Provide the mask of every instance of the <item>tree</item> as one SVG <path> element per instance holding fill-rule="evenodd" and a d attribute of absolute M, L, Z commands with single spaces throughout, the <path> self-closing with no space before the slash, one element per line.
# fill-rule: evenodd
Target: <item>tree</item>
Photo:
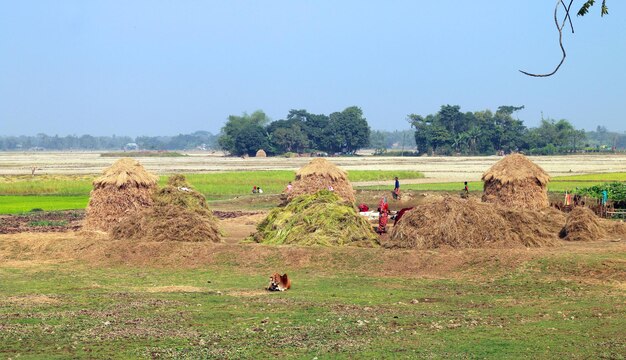
<path fill-rule="evenodd" d="M 353 153 L 359 149 L 364 147 L 369 144 L 370 129 L 366 119 L 363 116 L 362 110 L 359 107 L 353 106 L 345 109 L 341 112 L 332 113 L 329 117 L 329 122 L 325 132 L 325 135 L 322 141 L 323 150 L 334 152 L 338 152 Z"/>
<path fill-rule="evenodd" d="M 562 53 L 562 57 L 560 61 L 552 72 L 541 74 L 530 73 L 522 70 L 518 70 L 523 74 L 534 77 L 548 77 L 554 75 L 559 69 L 564 62 L 566 57 L 566 52 L 563 43 L 563 30 L 567 23 L 569 23 L 572 33 L 574 33 L 574 28 L 570 14 L 570 10 L 574 0 L 570 0 L 566 6 L 566 0 L 557 0 L 554 11 L 554 20 L 557 31 L 559 35 L 559 45 Z M 585 16 L 591 7 L 595 5 L 595 0 L 586 0 L 577 13 L 578 16 Z M 601 16 L 608 15 L 608 8 L 606 5 L 606 0 L 603 0 L 601 6 Z M 564 11 L 563 20 L 559 22 L 558 14 L 561 7 Z"/>
<path fill-rule="evenodd" d="M 270 147 L 267 134 L 263 126 L 270 120 L 263 111 L 259 110 L 251 114 L 244 113 L 240 116 L 230 115 L 227 122 L 222 129 L 218 142 L 222 149 L 234 155 L 240 156 L 246 154 L 251 155 L 255 154 L 257 150 Z"/>

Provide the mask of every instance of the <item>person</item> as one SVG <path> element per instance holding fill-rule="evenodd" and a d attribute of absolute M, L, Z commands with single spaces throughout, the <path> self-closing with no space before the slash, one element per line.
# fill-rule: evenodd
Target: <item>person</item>
<path fill-rule="evenodd" d="M 291 182 L 289 182 L 286 189 L 286 192 L 289 193 L 291 192 L 293 187 Z"/>
<path fill-rule="evenodd" d="M 608 201 L 608 192 L 605 188 L 602 192 L 602 205 L 605 206 L 607 205 Z"/>
<path fill-rule="evenodd" d="M 253 194 L 257 193 L 257 186 L 253 186 L 252 192 Z"/>
<path fill-rule="evenodd" d="M 386 198 L 384 197 L 380 200 L 378 209 L 379 213 L 379 224 L 377 230 L 378 233 L 381 234 L 386 233 L 387 229 L 386 229 L 389 217 L 389 205 Z"/>
<path fill-rule="evenodd" d="M 398 199 L 400 195 L 400 185 L 398 177 L 396 175 L 395 179 L 395 183 L 394 188 L 392 195 L 393 195 L 393 199 Z"/>
<path fill-rule="evenodd" d="M 461 198 L 463 198 L 465 199 L 469 197 L 469 190 L 468 183 L 466 180 L 464 183 L 464 188 L 462 193 L 460 194 Z"/>
<path fill-rule="evenodd" d="M 263 191 L 261 187 L 257 187 L 257 191 L 260 195 L 261 193 L 262 195 Z"/>

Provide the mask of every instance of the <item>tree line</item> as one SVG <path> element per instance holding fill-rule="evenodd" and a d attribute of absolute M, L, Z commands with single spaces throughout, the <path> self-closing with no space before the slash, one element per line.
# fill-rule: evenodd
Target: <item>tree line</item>
<path fill-rule="evenodd" d="M 522 121 L 513 117 L 514 113 L 524 108 L 523 106 L 500 106 L 494 113 L 490 110 L 471 112 L 462 112 L 459 105 L 443 105 L 437 113 L 424 116 L 413 114 L 408 116 L 409 121 L 415 130 L 415 141 L 418 152 L 422 154 L 443 155 L 461 154 L 466 155 L 492 154 L 500 152 L 522 152 L 538 155 L 548 155 L 597 150 L 601 146 L 589 140 L 599 139 L 595 132 L 587 133 L 583 130 L 577 129 L 567 120 L 542 119 L 538 127 L 532 128 L 527 128 Z M 606 135 L 603 140 L 611 138 L 614 144 L 611 149 L 623 148 L 626 141 L 626 134 L 621 135 L 613 133 L 613 137 Z"/>
<path fill-rule="evenodd" d="M 360 107 L 352 106 L 340 111 L 327 115 L 310 113 L 304 109 L 296 110 L 290 110 L 286 118 L 271 122 L 265 113 L 259 110 L 251 114 L 231 115 L 222 129 L 218 142 L 221 148 L 232 155 L 253 155 L 261 148 L 271 155 L 289 153 L 317 152 L 336 153 L 352 153 L 369 145 L 371 131 Z"/>

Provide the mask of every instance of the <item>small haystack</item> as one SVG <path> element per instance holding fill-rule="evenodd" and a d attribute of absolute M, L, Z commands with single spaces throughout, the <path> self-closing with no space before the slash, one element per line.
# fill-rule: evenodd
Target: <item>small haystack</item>
<path fill-rule="evenodd" d="M 589 242 L 603 239 L 607 236 L 608 226 L 603 226 L 602 221 L 593 211 L 585 207 L 576 207 L 568 214 L 566 222 L 560 233 L 560 237 L 568 241 L 578 241 Z"/>
<path fill-rule="evenodd" d="M 221 242 L 220 232 L 217 220 L 208 207 L 205 197 L 193 189 L 182 175 L 173 175 L 168 180 L 168 184 L 157 192 L 153 197 L 154 206 L 137 213 L 133 214 L 121 220 L 112 230 L 111 234 L 114 239 L 127 239 L 152 241 Z"/>
<path fill-rule="evenodd" d="M 301 195 L 308 194 L 313 194 L 321 190 L 327 190 L 331 189 L 335 193 L 341 198 L 351 204 L 355 202 L 355 198 L 354 191 L 351 184 L 348 179 L 347 173 L 331 162 L 321 158 L 315 158 L 305 166 L 298 170 L 296 174 L 295 180 L 292 184 L 292 189 L 287 195 L 288 202 Z"/>
<path fill-rule="evenodd" d="M 259 149 L 256 153 L 255 157 L 267 157 L 267 156 L 266 152 L 262 149 Z"/>
<path fill-rule="evenodd" d="M 89 202 L 87 207 L 84 228 L 90 230 L 108 231 L 124 217 L 130 214 L 138 212 L 143 209 L 152 205 L 152 196 L 157 187 L 157 177 L 147 172 L 141 164 L 134 159 L 122 158 L 104 171 L 102 176 L 94 180 Z"/>
<path fill-rule="evenodd" d="M 351 203 L 342 202 L 336 193 L 323 190 L 311 195 L 302 195 L 295 198 L 284 207 L 275 208 L 257 227 L 257 231 L 249 240 L 261 243 L 279 245 L 285 244 L 304 245 L 338 246 L 347 245 L 365 247 L 373 247 L 378 245 L 378 238 L 369 223 L 357 214 Z"/>
<path fill-rule="evenodd" d="M 389 241 L 382 246 L 392 248 L 432 249 L 444 247 L 459 248 L 504 248 L 553 246 L 558 244 L 557 227 L 553 224 L 563 218 L 558 218 L 554 212 L 543 213 L 526 210 L 510 210 L 472 200 L 449 197 L 445 197 L 424 205 L 418 206 L 407 212 L 392 230 Z"/>
<path fill-rule="evenodd" d="M 493 203 L 514 209 L 530 209 L 534 210 L 543 209 L 549 206 L 547 191 L 547 185 L 550 180 L 550 176 L 540 167 L 521 154 L 511 154 L 498 162 L 482 175 L 482 179 L 484 182 L 484 193 L 482 198 L 483 202 Z"/>

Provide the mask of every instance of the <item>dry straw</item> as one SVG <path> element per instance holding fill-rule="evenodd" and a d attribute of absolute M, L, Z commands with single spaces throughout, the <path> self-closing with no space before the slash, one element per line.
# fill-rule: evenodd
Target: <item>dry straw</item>
<path fill-rule="evenodd" d="M 566 222 L 560 233 L 561 238 L 567 241 L 577 241 L 588 242 L 602 240 L 622 240 L 626 239 L 626 226 L 623 222 L 600 218 L 591 209 L 584 207 L 576 207 L 568 214 Z"/>
<path fill-rule="evenodd" d="M 284 207 L 275 208 L 268 215 L 257 227 L 257 231 L 249 240 L 267 244 L 280 245 L 285 244 L 335 246 L 348 245 L 366 247 L 373 247 L 378 245 L 378 238 L 370 225 L 365 219 L 358 215 L 352 205 L 343 201 L 335 194 L 326 190 L 323 190 L 311 195 L 302 195 L 294 199 Z"/>
<path fill-rule="evenodd" d="M 152 196 L 157 186 L 158 178 L 145 170 L 142 165 L 135 160 L 128 158 L 122 158 L 104 171 L 102 176 L 94 180 L 83 229 L 92 230 L 108 231 L 124 217 L 141 210 L 152 205 Z"/>
<path fill-rule="evenodd" d="M 550 176 L 540 167 L 521 154 L 512 154 L 499 161 L 483 174 L 484 188 L 483 201 L 517 209 L 521 208 L 538 210 L 543 209 L 549 206 L 547 191 L 547 185 L 550 180 Z"/>
<path fill-rule="evenodd" d="M 173 175 L 168 180 L 168 184 L 157 192 L 153 197 L 154 203 L 152 207 L 126 217 L 112 229 L 112 238 L 117 239 L 126 239 L 150 241 L 220 242 L 221 240 L 218 222 L 208 207 L 204 196 L 193 189 L 182 175 Z"/>
<path fill-rule="evenodd" d="M 510 248 L 556 246 L 559 242 L 557 234 L 564 217 L 556 211 L 550 210 L 541 213 L 527 210 L 512 210 L 476 201 L 450 197 L 445 197 L 427 204 L 419 206 L 407 212 L 392 230 L 389 240 L 382 245 L 391 248 L 435 249 L 444 247 L 457 248 Z"/>
<path fill-rule="evenodd" d="M 356 201 L 353 188 L 348 178 L 347 173 L 328 160 L 321 158 L 315 158 L 296 172 L 295 180 L 292 184 L 292 190 L 286 195 L 289 201 L 301 195 L 308 194 L 313 194 L 321 190 L 327 190 L 331 189 L 335 193 L 342 199 L 352 204 Z"/>
<path fill-rule="evenodd" d="M 262 149 L 259 149 L 256 153 L 255 157 L 267 157 L 267 156 L 266 152 Z"/>

